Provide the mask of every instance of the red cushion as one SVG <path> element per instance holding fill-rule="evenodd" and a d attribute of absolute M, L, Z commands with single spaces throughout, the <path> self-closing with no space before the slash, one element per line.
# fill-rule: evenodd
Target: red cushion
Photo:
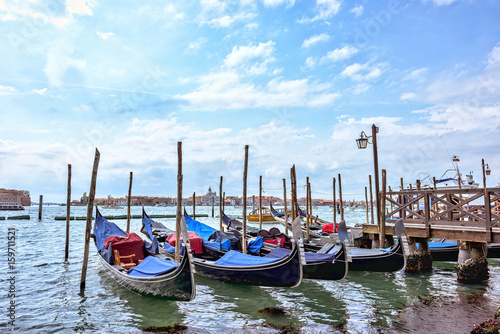
<path fill-rule="evenodd" d="M 323 225 L 322 230 L 322 232 L 332 233 L 336 233 L 335 232 L 334 224 L 333 223 L 329 224 Z M 337 225 L 338 227 L 338 224 Z"/>
<path fill-rule="evenodd" d="M 203 253 L 203 240 L 202 238 L 198 236 L 196 232 L 188 232 L 188 234 L 190 242 L 191 249 L 193 250 L 195 254 L 199 254 Z M 168 242 L 171 246 L 175 247 L 176 241 L 176 235 L 177 234 L 173 233 L 167 237 L 166 242 Z M 181 234 L 180 238 L 181 242 L 183 240 L 182 236 Z"/>
<path fill-rule="evenodd" d="M 112 244 L 112 249 L 117 250 L 120 254 L 120 256 L 126 256 L 130 255 L 135 254 L 134 261 L 135 262 L 140 259 L 140 260 L 144 259 L 144 240 L 140 236 L 135 233 L 129 233 L 123 237 L 115 236 L 109 236 L 105 241 L 104 246 L 107 250 L 110 244 Z"/>

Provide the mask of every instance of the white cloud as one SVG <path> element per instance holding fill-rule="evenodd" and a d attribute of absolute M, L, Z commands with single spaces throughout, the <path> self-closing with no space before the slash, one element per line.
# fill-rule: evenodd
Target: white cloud
<path fill-rule="evenodd" d="M 275 42 L 269 41 L 265 43 L 260 43 L 257 45 L 251 43 L 245 46 L 234 46 L 231 53 L 227 55 L 224 61 L 224 65 L 228 68 L 233 68 L 237 67 L 241 65 L 256 67 L 265 67 L 269 63 L 275 61 L 275 58 L 271 55 L 274 51 Z M 260 61 L 250 64 L 254 59 L 258 59 Z"/>
<path fill-rule="evenodd" d="M 449 5 L 457 1 L 458 0 L 423 0 L 421 1 L 425 3 L 430 2 L 432 2 L 434 5 L 439 6 L 444 6 Z"/>
<path fill-rule="evenodd" d="M 48 50 L 47 56 L 47 60 L 44 69 L 45 75 L 46 73 L 48 79 L 51 86 L 61 86 L 63 83 L 63 78 L 67 70 L 70 68 L 82 69 L 86 64 L 86 61 L 70 57 L 73 52 L 73 48 L 68 45 L 55 43 L 57 44 Z"/>
<path fill-rule="evenodd" d="M 362 15 L 364 11 L 364 9 L 362 5 L 357 5 L 359 6 L 356 6 L 350 10 L 351 12 L 355 14 L 356 17 L 358 17 Z"/>
<path fill-rule="evenodd" d="M 322 57 L 322 62 L 328 61 L 335 62 L 347 59 L 358 53 L 358 49 L 356 47 L 348 46 L 344 46 L 346 47 L 336 49 L 332 51 L 328 52 L 326 56 Z"/>
<path fill-rule="evenodd" d="M 286 3 L 286 8 L 290 8 L 294 6 L 295 0 L 263 0 L 264 6 L 267 7 L 276 7 L 284 3 Z"/>
<path fill-rule="evenodd" d="M 422 80 L 428 71 L 428 68 L 422 68 L 414 70 L 406 76 L 403 80 L 420 81 Z"/>
<path fill-rule="evenodd" d="M 187 51 L 196 51 L 200 49 L 206 44 L 208 40 L 206 38 L 200 37 L 202 38 L 199 38 L 195 41 L 194 42 L 190 42 L 188 45 Z"/>
<path fill-rule="evenodd" d="M 111 32 L 106 33 L 100 32 L 96 32 L 98 36 L 102 38 L 104 40 L 106 40 L 111 37 L 115 36 L 115 34 Z"/>
<path fill-rule="evenodd" d="M 297 22 L 301 23 L 311 23 L 320 20 L 327 20 L 337 14 L 340 8 L 342 1 L 340 0 L 316 0 L 315 12 L 318 13 L 314 17 L 310 18 L 303 18 Z"/>
<path fill-rule="evenodd" d="M 19 93 L 14 87 L 4 86 L 0 85 L 0 96 L 11 95 L 17 95 Z"/>
<path fill-rule="evenodd" d="M 312 36 L 304 40 L 303 44 L 302 45 L 303 48 L 308 48 L 313 45 L 322 42 L 324 42 L 330 39 L 332 37 L 326 33 L 321 33 L 323 34 Z"/>
<path fill-rule="evenodd" d="M 93 6 L 93 2 L 90 0 L 67 0 L 66 7 L 67 7 L 67 11 L 72 14 L 85 15 L 92 15 L 92 12 L 91 7 Z"/>
<path fill-rule="evenodd" d="M 409 100 L 416 100 L 417 98 L 417 94 L 416 94 L 412 92 L 407 92 L 409 93 L 402 93 L 400 98 L 402 101 Z"/>
<path fill-rule="evenodd" d="M 348 66 L 342 71 L 341 75 L 346 77 L 350 77 L 352 79 L 356 81 L 360 81 L 373 80 L 378 78 L 382 75 L 385 70 L 387 66 L 385 63 L 380 63 L 372 65 L 368 63 L 363 64 L 355 63 Z"/>

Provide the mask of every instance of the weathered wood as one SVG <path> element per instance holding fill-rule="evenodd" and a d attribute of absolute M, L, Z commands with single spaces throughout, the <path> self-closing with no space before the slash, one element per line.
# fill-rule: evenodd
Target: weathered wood
<path fill-rule="evenodd" d="M 259 179 L 259 230 L 262 230 L 262 174 Z"/>
<path fill-rule="evenodd" d="M 219 196 L 219 229 L 220 231 L 224 231 L 222 219 L 222 214 L 223 210 L 222 205 L 223 201 L 222 194 L 223 176 L 220 177 Z"/>
<path fill-rule="evenodd" d="M 182 164 L 182 142 L 177 142 L 178 163 L 177 186 L 177 199 L 176 222 L 176 236 L 175 257 L 175 261 L 180 263 L 180 241 L 181 229 L 182 207 L 182 187 L 183 183 Z"/>
<path fill-rule="evenodd" d="M 366 217 L 366 224 L 369 224 L 369 216 L 368 199 L 367 188 L 365 185 L 365 201 Z"/>
<path fill-rule="evenodd" d="M 130 177 L 128 193 L 127 204 L 127 223 L 126 232 L 129 233 L 130 233 L 130 221 L 131 213 L 130 215 L 131 207 L 131 194 L 133 178 L 133 172 L 130 172 Z"/>
<path fill-rule="evenodd" d="M 67 192 L 66 213 L 66 230 L 65 251 L 65 262 L 68 258 L 69 256 L 69 240 L 70 222 L 70 218 L 71 196 L 71 164 L 68 164 L 68 173 Z"/>
<path fill-rule="evenodd" d="M 338 174 L 338 182 L 339 192 L 340 210 L 340 216 L 342 222 L 344 219 L 344 208 L 342 196 L 342 187 L 341 176 L 342 175 Z"/>
<path fill-rule="evenodd" d="M 370 204 L 371 220 L 371 224 L 375 224 L 374 216 L 373 199 L 372 181 L 372 178 L 370 174 L 369 176 L 369 184 L 370 200 Z"/>
<path fill-rule="evenodd" d="M 246 201 L 247 197 L 247 185 L 248 163 L 248 155 L 249 145 L 245 145 L 244 171 L 243 174 L 243 213 L 242 230 L 243 228 L 242 235 L 242 253 L 245 254 L 247 253 L 246 237 L 247 221 L 247 214 L 246 216 L 247 205 Z"/>
<path fill-rule="evenodd" d="M 223 192 L 223 196 L 222 207 L 224 213 L 225 210 L 225 192 Z"/>
<path fill-rule="evenodd" d="M 336 180 L 337 179 L 333 178 L 333 218 L 334 228 L 336 232 L 336 209 L 337 211 L 336 204 Z"/>
<path fill-rule="evenodd" d="M 193 211 L 192 216 L 194 220 L 196 219 L 196 215 L 195 211 L 196 205 L 196 195 L 194 191 L 193 196 L 193 204 L 192 202 L 193 207 Z"/>
<path fill-rule="evenodd" d="M 39 207 L 38 220 L 41 221 L 42 219 L 42 213 L 43 199 L 43 195 L 40 195 L 39 200 Z"/>
<path fill-rule="evenodd" d="M 380 231 L 380 247 L 384 248 L 385 246 L 386 241 L 385 224 L 385 213 L 386 185 L 386 170 L 382 168 L 382 186 L 380 202 L 380 206 L 381 210 L 379 211 Z"/>
<path fill-rule="evenodd" d="M 311 219 L 310 212 L 310 208 L 311 204 L 310 197 L 310 188 L 309 177 L 306 177 L 306 240 L 310 241 L 310 217 Z"/>
<path fill-rule="evenodd" d="M 484 203 L 485 217 L 486 241 L 490 244 L 492 239 L 491 220 L 491 205 L 489 193 L 485 186 L 484 191 L 484 199 L 485 205 Z M 483 161 L 483 166 L 484 164 L 484 159 Z"/>
<path fill-rule="evenodd" d="M 93 211 L 93 207 L 95 196 L 96 183 L 98 168 L 100 158 L 100 154 L 96 147 L 93 167 L 89 194 L 88 201 L 86 223 L 85 243 L 84 250 L 84 257 L 82 266 L 82 270 L 80 286 L 81 291 L 85 290 L 87 268 L 88 264 L 89 248 Z"/>
<path fill-rule="evenodd" d="M 293 165 L 290 171 L 291 181 L 291 198 L 292 218 L 292 222 L 294 221 L 297 216 L 297 198 L 296 189 L 295 170 L 295 165 Z"/>
<path fill-rule="evenodd" d="M 283 178 L 283 189 L 284 207 L 284 214 L 285 222 L 288 222 L 288 216 L 287 205 L 286 188 L 286 180 L 287 179 Z M 288 223 L 285 223 L 285 234 L 288 235 Z"/>
<path fill-rule="evenodd" d="M 380 215 L 379 213 L 381 209 L 385 211 L 385 208 L 382 208 L 380 204 L 379 183 L 379 174 L 378 169 L 379 171 L 378 162 L 377 139 L 377 128 L 374 123 L 372 126 L 372 141 L 374 161 L 375 193 L 376 204 L 377 212 L 377 219 L 380 219 Z M 377 224 L 380 228 L 380 220 L 378 220 Z"/>

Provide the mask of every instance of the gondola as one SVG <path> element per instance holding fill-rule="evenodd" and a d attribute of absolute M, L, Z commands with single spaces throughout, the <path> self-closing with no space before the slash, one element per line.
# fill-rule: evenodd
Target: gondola
<path fill-rule="evenodd" d="M 350 255 L 352 260 L 349 264 L 349 271 L 363 271 L 390 272 L 399 271 L 405 267 L 405 262 L 404 249 L 402 237 L 404 233 L 404 225 L 402 220 L 399 220 L 396 224 L 396 229 L 399 233 L 397 236 L 397 240 L 396 244 L 387 249 L 368 249 L 353 247 L 349 247 Z M 323 251 L 328 245 L 320 245 L 312 243 L 306 243 L 304 246 L 306 252 L 314 252 Z M 339 251 L 339 246 L 333 247 L 331 244 L 331 249 L 326 252 L 326 254 L 331 254 Z M 284 219 L 280 217 L 275 218 L 285 224 Z"/>
<path fill-rule="evenodd" d="M 190 256 L 184 256 L 179 264 L 158 253 L 158 243 L 154 237 L 151 243 L 146 243 L 135 233 L 127 234 L 115 224 L 106 220 L 96 207 L 96 216 L 93 233 L 95 244 L 98 251 L 100 261 L 106 273 L 120 284 L 129 289 L 140 293 L 177 301 L 189 301 L 195 298 L 196 288 Z M 144 259 L 138 264 L 133 263 L 134 259 L 142 258 L 144 254 Z M 182 233 L 187 235 L 185 224 L 181 225 Z M 127 254 L 126 251 L 134 250 L 134 254 Z M 116 251 L 122 249 L 122 254 Z"/>
<path fill-rule="evenodd" d="M 429 250 L 431 254 L 433 261 L 458 261 L 459 249 L 456 240 L 438 239 L 440 240 L 433 240 L 432 242 L 428 242 Z M 500 243 L 492 243 L 487 245 L 487 258 L 500 258 Z"/>
<path fill-rule="evenodd" d="M 280 258 L 268 258 L 241 253 L 234 250 L 204 253 L 194 255 L 193 263 L 197 274 L 227 283 L 234 284 L 277 287 L 297 287 L 301 282 L 303 277 L 302 273 L 301 252 L 299 244 L 300 235 L 293 244 L 292 251 L 287 255 Z M 143 230 L 148 230 L 147 226 L 151 221 L 144 211 L 143 224 Z M 294 225 L 300 225 L 299 220 Z M 185 216 L 184 219 L 188 218 L 190 216 Z M 151 233 L 150 238 L 154 237 Z"/>
<path fill-rule="evenodd" d="M 344 223 L 340 230 L 341 237 L 339 238 L 341 246 L 338 248 L 337 252 L 333 252 L 330 254 L 322 254 L 321 252 L 309 253 L 305 253 L 305 265 L 303 262 L 303 278 L 307 279 L 330 280 L 336 281 L 344 279 L 347 275 L 348 271 L 348 254 L 344 240 L 348 238 L 347 230 Z M 264 243 L 265 245 L 262 252 L 267 254 L 266 257 L 283 256 L 289 253 L 291 250 L 280 247 L 275 247 L 267 243 Z M 222 216 L 223 225 L 228 229 L 234 229 L 241 230 L 241 222 L 235 219 L 232 219 L 226 216 L 223 211 Z M 257 229 L 247 234 L 254 236 L 258 236 L 260 231 Z M 325 251 L 328 247 L 328 246 L 322 250 Z"/>

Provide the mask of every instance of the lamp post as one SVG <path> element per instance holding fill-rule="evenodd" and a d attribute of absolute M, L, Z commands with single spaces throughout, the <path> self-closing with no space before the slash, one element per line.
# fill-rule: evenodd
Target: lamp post
<path fill-rule="evenodd" d="M 484 159 L 482 159 L 482 163 L 483 181 L 483 185 L 485 189 L 486 187 L 486 175 L 490 175 L 491 174 L 491 170 L 489 168 L 488 164 L 486 164 L 484 163 Z"/>
<path fill-rule="evenodd" d="M 379 183 L 378 160 L 378 155 L 376 134 L 378 131 L 378 126 L 377 128 L 374 123 L 372 126 L 372 136 L 367 136 L 363 130 L 361 133 L 359 139 L 356 139 L 357 145 L 359 149 L 366 149 L 369 142 L 369 138 L 373 139 L 372 140 L 373 147 L 374 169 L 374 173 L 375 181 L 374 179 L 375 187 L 376 200 L 377 218 L 377 224 L 380 228 L 380 213 L 381 207 L 380 209 L 379 188 Z"/>

